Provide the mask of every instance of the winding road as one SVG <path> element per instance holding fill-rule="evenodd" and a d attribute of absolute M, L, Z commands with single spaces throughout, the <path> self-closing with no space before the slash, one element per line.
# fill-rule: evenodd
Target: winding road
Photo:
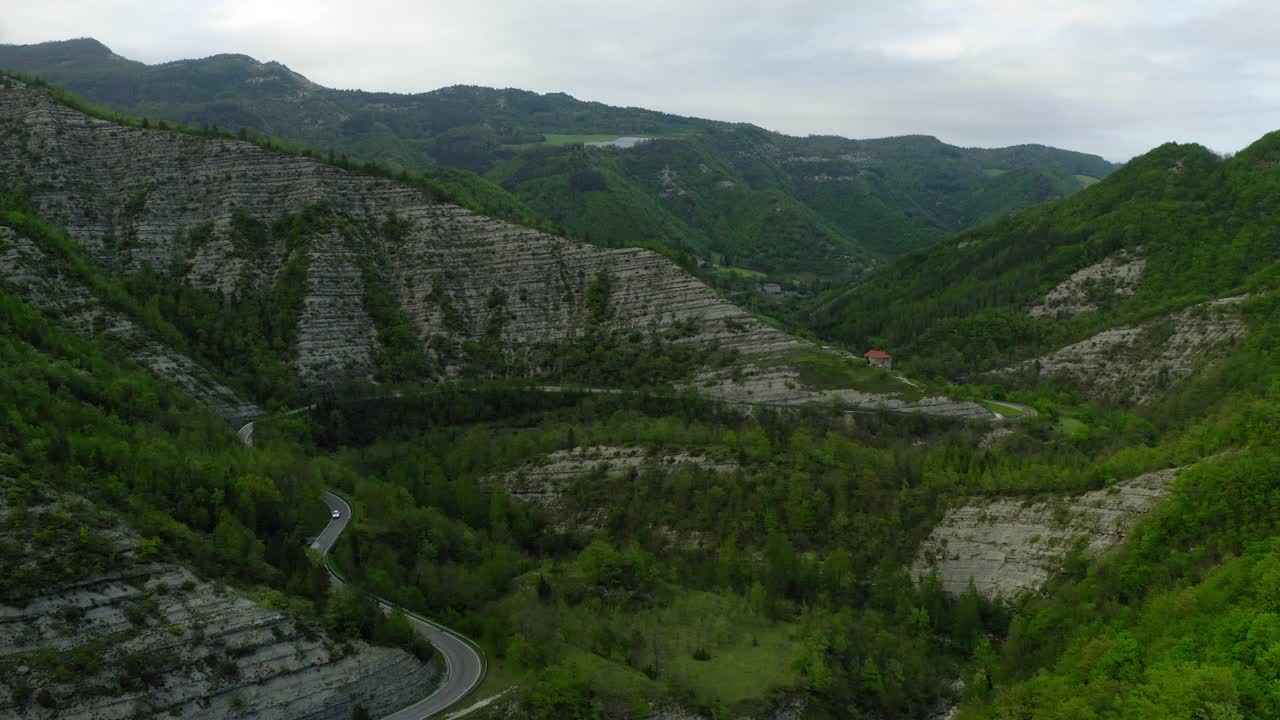
<path fill-rule="evenodd" d="M 1006 415 L 1002 414 L 997 410 L 993 410 L 1002 420 L 1009 419 L 1026 419 L 1040 415 L 1036 409 L 1026 405 L 1005 401 L 987 400 L 986 402 L 990 405 L 1001 407 L 1018 412 L 1018 415 Z"/>
<path fill-rule="evenodd" d="M 382 720 L 421 720 L 432 716 L 452 706 L 465 697 L 479 684 L 485 673 L 485 663 L 480 651 L 459 634 L 408 611 L 402 609 L 418 631 L 438 649 L 445 662 L 445 679 L 438 688 L 425 698 L 405 708 L 385 716 Z M 328 563 L 328 554 L 352 518 L 352 509 L 346 501 L 333 493 L 325 492 L 321 497 L 331 511 L 336 510 L 340 516 L 333 518 L 311 545 L 321 555 L 335 585 L 344 583 Z M 394 606 L 374 596 L 384 610 L 389 612 Z"/>
<path fill-rule="evenodd" d="M 461 635 L 447 628 L 401 608 L 417 630 L 435 646 L 444 660 L 444 681 L 428 697 L 386 716 L 381 720 L 420 720 L 431 717 L 456 704 L 473 691 L 484 677 L 486 666 L 480 650 Z M 331 492 L 324 492 L 321 498 L 331 510 L 338 512 L 310 546 L 321 556 L 334 584 L 338 585 L 344 582 L 333 570 L 329 563 L 328 554 L 351 520 L 353 510 L 346 501 Z M 240 428 L 237 434 L 241 443 L 247 447 L 253 447 L 254 422 L 249 422 Z M 1038 414 L 1035 409 L 1014 403 L 989 401 L 991 403 L 1022 411 L 1024 418 Z M 395 606 L 378 597 L 372 596 L 385 611 L 391 611 Z M 545 386 L 538 389 L 547 392 L 564 392 L 568 389 L 555 386 Z M 625 392 L 617 389 L 586 388 L 587 393 L 610 392 Z M 315 406 L 308 406 L 285 413 L 289 415 L 306 412 Z M 878 412 L 864 409 L 845 409 L 845 413 Z M 451 718 L 465 714 L 475 707 L 453 713 Z M 1008 419 L 996 413 L 992 413 L 1001 419 Z"/>

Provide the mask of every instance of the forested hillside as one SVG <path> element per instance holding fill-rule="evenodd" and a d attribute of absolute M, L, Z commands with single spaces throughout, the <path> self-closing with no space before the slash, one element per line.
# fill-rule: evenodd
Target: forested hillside
<path fill-rule="evenodd" d="M 370 648 L 363 640 L 403 646 L 431 664 L 431 648 L 416 640 L 403 617 L 385 618 L 358 594 L 330 595 L 327 573 L 305 556 L 303 540 L 323 516 L 316 495 L 325 484 L 316 477 L 282 471 L 292 460 L 273 451 L 246 454 L 223 421 L 196 400 L 135 364 L 127 344 L 80 338 L 0 287 L 0 560 L 0 607 L 6 620 L 0 638 L 0 716 L 52 718 L 115 715 L 124 707 L 189 716 L 220 713 L 262 718 L 349 717 L 354 706 L 387 711 L 413 699 L 438 670 L 407 655 Z M 7 207 L 0 211 L 0 229 L 39 230 L 41 225 L 26 213 Z M 136 306 L 126 293 L 98 285 L 120 307 Z"/>
<path fill-rule="evenodd" d="M 275 137 L 330 153 L 337 160 L 366 160 L 426 173 L 441 184 L 525 223 L 533 212 L 578 237 L 609 246 L 655 243 L 721 265 L 802 283 L 859 276 L 883 259 L 930 244 L 948 233 L 1051 199 L 1066 197 L 1115 168 L 1099 157 L 1035 145 L 991 150 L 957 148 L 925 136 L 863 141 L 832 137 L 794 138 L 754 127 L 580 101 L 566 95 L 458 86 L 412 95 L 331 90 L 317 85 L 282 65 L 231 54 L 150 66 L 120 58 L 92 39 L 36 45 L 0 47 L 0 66 L 35 73 L 99 104 L 133 116 Z M 623 136 L 653 139 L 628 147 L 591 146 Z"/>
<path fill-rule="evenodd" d="M 1168 337 L 1176 311 L 1219 298 L 1249 294 L 1274 285 L 1280 253 L 1280 171 L 1280 134 L 1270 134 L 1229 160 L 1196 145 L 1165 145 L 1129 162 L 1123 169 L 1080 194 L 956 236 L 928 250 L 914 252 L 846 291 L 834 293 L 817 304 L 813 321 L 820 330 L 852 343 L 872 341 L 902 351 L 904 360 L 922 373 L 961 377 L 994 370 L 1121 326 L 1141 326 Z"/>

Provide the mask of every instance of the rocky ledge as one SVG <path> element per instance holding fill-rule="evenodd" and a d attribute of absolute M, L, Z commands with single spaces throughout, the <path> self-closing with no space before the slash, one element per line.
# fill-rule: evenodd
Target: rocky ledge
<path fill-rule="evenodd" d="M 1026 591 L 1036 592 L 1080 541 L 1089 553 L 1096 554 L 1122 542 L 1132 525 L 1166 495 L 1181 468 L 1148 473 L 1113 486 L 1074 497 L 1052 498 L 978 498 L 949 511 L 921 545 L 911 571 L 918 581 L 936 570 L 946 591 L 955 595 L 965 591 L 971 579 L 978 592 L 989 597 L 1011 597 Z"/>
<path fill-rule="evenodd" d="M 304 381 L 315 384 L 368 373 L 381 348 L 368 309 L 367 273 L 376 271 L 417 334 L 423 352 L 449 375 L 459 371 L 457 348 L 480 343 L 516 368 L 527 367 L 557 342 L 581 336 L 592 323 L 642 337 L 663 331 L 696 348 L 727 351 L 733 357 L 724 382 L 695 381 L 699 390 L 730 400 L 792 404 L 833 399 L 832 392 L 805 387 L 785 368 L 787 355 L 810 345 L 773 328 L 735 306 L 663 256 L 636 248 L 605 248 L 553 236 L 435 201 L 410 185 L 351 173 L 315 160 L 268 151 L 251 143 L 129 127 L 87 116 L 22 83 L 8 80 L 0 90 L 0 179 L 29 189 L 33 203 L 44 217 L 63 228 L 105 274 L 132 273 L 148 265 L 174 274 L 194 286 L 230 295 L 271 290 L 290 259 L 305 254 L 307 279 L 298 325 L 295 362 Z M 259 228 L 319 204 L 341 219 L 339 232 L 310 236 L 303 251 L 272 231 L 244 233 L 243 218 L 256 219 Z M 905 411 L 966 416 L 980 412 L 976 405 L 940 401 L 913 405 Z M 592 300 L 593 284 L 608 275 L 607 308 Z M 872 405 L 897 402 L 891 397 L 873 398 Z"/>
<path fill-rule="evenodd" d="M 323 631 L 263 605 L 222 584 L 202 579 L 179 565 L 146 559 L 137 536 L 117 524 L 100 527 L 87 503 L 64 500 L 25 510 L 17 521 L 0 498 L 0 543 L 17 564 L 0 563 L 7 578 L 59 575 L 57 581 L 32 583 L 37 594 L 15 599 L 7 586 L 0 597 L 0 717 L 72 720 L 106 720 L 167 717 L 269 720 L 349 720 L 358 705 L 377 717 L 421 699 L 434 687 L 439 673 L 434 663 L 423 663 L 404 651 L 329 638 Z M 68 577 L 55 547 L 28 531 L 40 526 L 40 537 L 49 536 L 49 528 L 64 526 L 92 539 L 94 551 L 78 555 L 99 558 L 95 567 Z"/>

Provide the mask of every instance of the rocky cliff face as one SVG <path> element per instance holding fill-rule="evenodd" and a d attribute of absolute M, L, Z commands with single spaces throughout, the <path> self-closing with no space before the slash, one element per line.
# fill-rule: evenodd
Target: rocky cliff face
<path fill-rule="evenodd" d="M 1247 297 L 1240 296 L 1198 304 L 1159 320 L 1139 325 L 1113 328 L 1044 356 L 1023 362 L 1000 372 L 1005 373 L 1031 373 L 1067 379 L 1081 386 L 1094 398 L 1147 403 L 1161 396 L 1166 389 L 1190 376 L 1197 367 L 1218 359 L 1222 351 L 1244 337 L 1248 329 L 1238 307 Z"/>
<path fill-rule="evenodd" d="M 29 303 L 56 318 L 81 336 L 102 338 L 124 345 L 137 362 L 159 376 L 168 378 L 234 424 L 242 423 L 262 413 L 257 405 L 242 398 L 223 384 L 207 369 L 185 354 L 166 345 L 120 310 L 109 307 L 78 278 L 56 270 L 56 266 L 37 244 L 6 227 L 0 227 L 0 275 L 17 294 Z"/>
<path fill-rule="evenodd" d="M 1098 309 L 1098 303 L 1117 297 L 1132 295 L 1136 289 L 1146 265 L 1146 260 L 1142 256 L 1142 247 L 1133 251 L 1123 251 L 1096 264 L 1079 270 L 1054 288 L 1036 305 L 1028 311 L 1032 317 L 1070 317 Z"/>
<path fill-rule="evenodd" d="M 335 375 L 369 376 L 380 349 L 367 304 L 366 272 L 373 267 L 390 289 L 398 308 L 412 323 L 424 353 L 442 365 L 446 376 L 460 369 L 445 350 L 496 337 L 497 350 L 516 365 L 548 344 L 580 335 L 591 311 L 588 290 L 601 272 L 610 274 L 609 324 L 617 330 L 653 333 L 681 325 L 682 344 L 739 351 L 733 367 L 696 380 L 704 392 L 730 399 L 790 403 L 827 399 L 831 393 L 804 388 L 779 360 L 807 344 L 766 325 L 726 301 L 660 255 L 640 249 L 606 249 L 544 234 L 430 200 L 414 188 L 387 180 L 355 175 L 313 160 L 270 152 L 250 143 L 126 127 L 84 115 L 23 84 L 11 80 L 0 91 L 0 181 L 26 187 L 42 215 L 64 228 L 104 273 L 131 273 L 147 265 L 176 275 L 193 286 L 233 296 L 268 291 L 296 252 L 304 254 L 307 286 L 297 327 L 296 368 L 304 382 L 323 383 Z M 246 214 L 266 225 L 319 203 L 340 222 L 338 229 L 314 234 L 300 251 L 274 231 L 246 237 L 235 221 Z M 906 410 L 982 416 L 981 408 L 926 402 Z M 230 399 L 215 405 L 228 416 L 242 411 Z M 377 231 L 394 217 L 398 232 Z M 893 398 L 870 398 L 872 406 Z"/>
<path fill-rule="evenodd" d="M 955 594 L 964 593 L 971 579 L 978 592 L 990 597 L 999 596 L 1011 597 L 1025 591 L 1036 592 L 1079 542 L 1089 553 L 1097 554 L 1122 542 L 1130 527 L 1167 494 L 1180 469 L 1170 469 L 1147 474 L 1075 497 L 1038 499 L 1007 498 L 977 499 L 948 511 L 920 548 L 911 572 L 918 580 L 937 570 L 945 591 Z"/>
<path fill-rule="evenodd" d="M 488 482 L 500 482 L 505 486 L 512 497 L 521 501 L 554 509 L 560 509 L 563 496 L 570 492 L 572 481 L 595 472 L 611 478 L 618 478 L 630 472 L 639 472 L 647 468 L 659 468 L 664 471 L 671 471 L 685 465 L 719 473 L 732 473 L 738 470 L 738 463 L 682 452 L 656 452 L 644 447 L 592 446 L 557 451 L 508 473 L 489 478 Z"/>
<path fill-rule="evenodd" d="M 253 601 L 225 585 L 200 579 L 179 565 L 147 559 L 137 536 L 121 526 L 106 522 L 86 503 L 64 498 L 19 511 L 8 506 L 0 493 L 0 542 L 6 546 L 6 557 L 22 558 L 17 566 L 4 568 L 7 577 L 40 577 L 35 597 L 10 597 L 11 587 L 0 589 L 0 717 L 110 720 L 157 717 L 212 718 L 232 717 L 267 720 L 348 720 L 358 704 L 378 717 L 422 698 L 433 688 L 439 674 L 434 662 L 424 664 L 404 651 L 333 640 L 320 631 Z M 66 547 L 49 542 L 50 528 L 68 527 L 92 548 L 75 547 L 74 557 L 96 559 L 69 573 Z"/>

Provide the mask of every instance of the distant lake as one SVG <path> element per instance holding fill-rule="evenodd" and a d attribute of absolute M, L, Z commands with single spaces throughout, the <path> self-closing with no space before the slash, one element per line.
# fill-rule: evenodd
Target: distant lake
<path fill-rule="evenodd" d="M 588 142 L 584 144 L 587 146 L 600 147 L 614 147 L 626 149 L 631 148 L 640 143 L 650 140 L 652 138 L 642 137 L 624 136 L 612 140 Z"/>

